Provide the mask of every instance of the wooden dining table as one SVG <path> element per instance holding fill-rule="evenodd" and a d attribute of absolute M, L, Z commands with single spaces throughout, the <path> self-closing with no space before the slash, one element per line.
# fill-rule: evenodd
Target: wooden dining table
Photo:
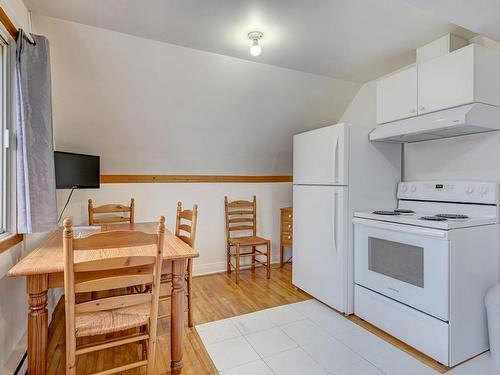
<path fill-rule="evenodd" d="M 15 277 L 26 277 L 29 310 L 28 317 L 28 374 L 33 375 L 47 374 L 48 325 L 47 294 L 49 289 L 63 287 L 64 272 L 62 236 L 62 228 L 52 233 L 44 243 L 21 260 L 8 272 L 8 276 Z M 165 234 L 163 262 L 165 266 L 172 261 L 172 285 L 171 308 L 171 372 L 176 375 L 181 373 L 183 365 L 182 360 L 183 353 L 185 297 L 184 283 L 187 259 L 197 257 L 198 253 L 191 247 L 167 230 Z M 139 230 L 151 233 L 156 233 L 158 223 L 151 222 L 147 223 L 135 223 L 105 224 L 98 227 L 74 227 L 74 237 L 87 235 L 97 231 L 120 230 Z M 98 250 L 99 256 L 105 259 L 110 252 L 105 250 Z M 134 255 L 133 246 L 129 252 Z M 140 273 L 140 268 L 135 272 Z M 94 254 L 92 259 L 96 259 Z"/>

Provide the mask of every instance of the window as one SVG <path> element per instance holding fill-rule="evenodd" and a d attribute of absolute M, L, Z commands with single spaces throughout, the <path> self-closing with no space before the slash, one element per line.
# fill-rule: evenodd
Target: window
<path fill-rule="evenodd" d="M 0 99 L 0 139 L 1 143 L 0 154 L 0 179 L 1 183 L 0 198 L 0 233 L 3 233 L 7 231 L 7 208 L 8 204 L 7 200 L 8 194 L 8 177 L 7 172 L 8 166 L 7 162 L 8 156 L 7 149 L 8 151 L 8 134 L 7 127 L 6 104 L 7 93 L 6 80 L 6 44 L 3 39 L 0 39 Z"/>
<path fill-rule="evenodd" d="M 11 75 L 14 70 L 9 68 L 13 66 L 14 60 L 8 44 L 0 35 L 0 239 L 11 234 L 16 233 L 15 206 L 15 186 L 13 177 L 14 175 L 12 166 L 15 159 L 13 153 L 16 150 L 11 145 L 12 136 L 10 129 L 13 122 L 12 109 L 14 94 Z"/>

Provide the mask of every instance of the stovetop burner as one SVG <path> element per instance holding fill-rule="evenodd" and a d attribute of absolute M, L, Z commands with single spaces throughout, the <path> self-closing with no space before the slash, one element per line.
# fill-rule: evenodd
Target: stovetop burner
<path fill-rule="evenodd" d="M 407 209 L 395 209 L 394 212 L 405 215 L 414 214 L 415 212 L 415 211 Z"/>
<path fill-rule="evenodd" d="M 400 215 L 400 213 L 395 210 L 390 211 L 386 210 L 376 210 L 378 211 L 373 211 L 373 214 L 381 215 L 394 216 Z"/>
<path fill-rule="evenodd" d="M 466 219 L 470 218 L 466 215 L 460 214 L 438 214 L 434 216 L 447 219 Z"/>
<path fill-rule="evenodd" d="M 435 216 L 426 216 L 420 217 L 421 220 L 434 221 L 446 221 L 447 219 L 448 218 L 437 216 L 437 215 Z"/>

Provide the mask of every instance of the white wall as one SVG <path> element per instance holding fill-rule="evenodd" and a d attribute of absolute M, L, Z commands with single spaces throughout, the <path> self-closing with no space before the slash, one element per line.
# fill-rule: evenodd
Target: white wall
<path fill-rule="evenodd" d="M 396 183 L 400 181 L 401 175 L 401 146 L 397 144 L 381 143 L 369 143 L 368 138 L 369 134 L 376 125 L 376 84 L 374 80 L 363 85 L 339 120 L 351 124 L 351 146 L 349 164 L 350 169 L 349 180 L 350 187 L 349 194 L 350 205 L 353 211 L 376 209 L 383 207 L 389 207 L 395 204 Z"/>
<path fill-rule="evenodd" d="M 143 174 L 147 173 L 188 174 L 290 174 L 292 170 L 292 134 L 310 128 L 335 123 L 358 89 L 358 84 L 186 48 L 74 23 L 37 15 L 33 17 L 34 31 L 49 37 L 51 53 L 55 142 L 57 149 L 99 154 L 103 173 Z M 274 255 L 276 259 L 279 242 L 279 208 L 291 205 L 291 184 L 103 184 L 100 189 L 77 192 L 66 216 L 73 215 L 76 222 L 87 223 L 87 198 L 93 198 L 96 203 L 127 202 L 132 195 L 137 200 L 137 221 L 157 219 L 159 214 L 165 214 L 169 226 L 173 225 L 176 203 L 179 199 L 186 204 L 198 203 L 200 212 L 197 240 L 197 248 L 202 256 L 195 263 L 195 273 L 225 270 L 223 197 L 226 193 L 231 199 L 250 199 L 256 193 L 259 207 L 259 233 L 272 239 Z M 58 196 L 60 207 L 69 192 L 60 192 Z"/>
<path fill-rule="evenodd" d="M 280 224 L 279 220 L 280 208 L 291 206 L 292 202 L 292 188 L 290 183 L 222 184 L 103 184 L 99 190 L 83 190 L 75 191 L 72 201 L 64 216 L 73 216 L 75 223 L 87 224 L 87 199 L 92 198 L 95 205 L 113 202 L 126 204 L 133 196 L 136 201 L 136 221 L 155 221 L 163 214 L 166 218 L 167 229 L 174 230 L 177 201 L 182 201 L 185 207 L 191 207 L 194 203 L 198 204 L 199 215 L 197 228 L 196 249 L 201 256 L 194 261 L 194 274 L 201 274 L 224 271 L 226 267 L 224 213 L 224 196 L 227 195 L 229 200 L 242 199 L 251 200 L 254 194 L 257 196 L 257 210 L 258 235 L 271 239 L 273 260 L 277 261 L 279 257 L 279 238 Z M 69 191 L 65 190 L 57 194 L 60 208 L 68 197 Z"/>
<path fill-rule="evenodd" d="M 111 31 L 37 15 L 32 18 L 34 31 L 49 37 L 51 52 L 55 141 L 57 149 L 99 154 L 103 173 L 143 174 L 147 173 L 188 174 L 290 174 L 292 170 L 292 135 L 297 132 L 336 122 L 360 86 L 353 83 L 153 41 Z M 86 223 L 87 198 L 92 197 L 96 203 L 125 202 L 133 195 L 137 202 L 137 221 L 157 219 L 160 214 L 166 215 L 168 224 L 173 225 L 176 203 L 179 199 L 186 204 L 198 203 L 200 212 L 197 240 L 197 248 L 202 256 L 195 263 L 195 272 L 212 272 L 225 270 L 223 197 L 250 199 L 256 193 L 259 207 L 259 233 L 272 239 L 275 258 L 279 242 L 279 208 L 291 205 L 291 184 L 103 184 L 101 189 L 76 193 L 68 215 L 74 215 L 76 222 Z M 60 206 L 68 192 L 59 193 Z"/>
<path fill-rule="evenodd" d="M 230 174 L 290 174 L 292 170 L 292 135 L 297 132 L 327 124 L 335 123 L 360 86 L 355 83 L 248 61 L 136 37 L 129 35 L 38 15 L 33 15 L 34 32 L 47 36 L 50 42 L 53 88 L 54 128 L 57 149 L 99 154 L 102 158 L 103 173 Z"/>
<path fill-rule="evenodd" d="M 415 143 L 405 145 L 404 179 L 408 181 L 415 180 L 458 180 L 462 179 L 469 180 L 500 181 L 500 134 L 496 133 L 481 134 Z M 376 106 L 376 80 L 364 84 L 358 92 L 346 111 L 341 118 L 350 121 L 354 118 L 359 122 L 370 123 L 373 127 L 377 126 L 375 104 Z"/>
<path fill-rule="evenodd" d="M 405 174 L 406 180 L 461 180 L 500 181 L 500 133 L 486 133 L 460 137 L 409 144 L 405 146 L 406 169 Z"/>
<path fill-rule="evenodd" d="M 245 175 L 292 174 L 292 135 L 297 132 L 336 122 L 358 89 L 359 84 L 253 62 L 140 38 L 129 35 L 34 14 L 33 27 L 35 32 L 47 36 L 50 42 L 51 54 L 55 143 L 57 149 L 101 155 L 102 173 L 145 174 L 228 174 Z M 291 184 L 105 184 L 97 191 L 78 192 L 69 213 L 75 216 L 75 221 L 86 222 L 87 198 L 92 197 L 97 203 L 126 202 L 133 195 L 137 201 L 137 220 L 156 220 L 159 214 L 167 215 L 167 223 L 173 224 L 177 200 L 181 200 L 187 204 L 198 203 L 200 212 L 197 243 L 201 256 L 195 264 L 195 272 L 224 271 L 225 253 L 222 202 L 225 193 L 232 199 L 258 197 L 260 234 L 271 238 L 275 256 L 279 241 L 279 208 L 291 205 Z M 64 198 L 59 194 L 60 206 Z"/>

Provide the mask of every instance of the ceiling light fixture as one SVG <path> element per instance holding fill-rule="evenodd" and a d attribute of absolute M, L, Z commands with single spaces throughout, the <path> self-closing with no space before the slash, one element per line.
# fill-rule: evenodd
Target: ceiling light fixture
<path fill-rule="evenodd" d="M 263 37 L 263 33 L 259 31 L 253 31 L 249 33 L 248 32 L 248 37 L 252 42 L 250 49 L 250 54 L 253 56 L 259 56 L 261 53 L 261 47 L 259 43 L 260 39 Z"/>

